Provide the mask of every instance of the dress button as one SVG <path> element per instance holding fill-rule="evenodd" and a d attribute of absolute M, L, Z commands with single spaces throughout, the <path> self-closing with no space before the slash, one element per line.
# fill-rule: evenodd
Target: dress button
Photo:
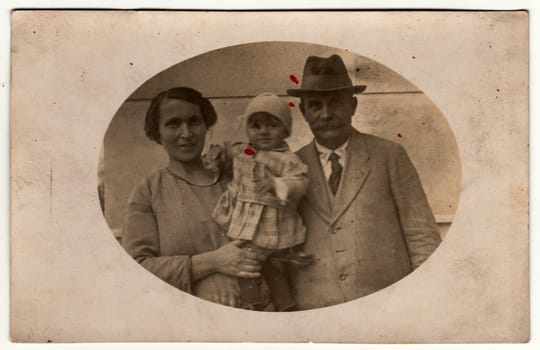
<path fill-rule="evenodd" d="M 347 276 L 347 274 L 343 273 L 339 275 L 339 279 L 343 281 L 346 280 Z"/>

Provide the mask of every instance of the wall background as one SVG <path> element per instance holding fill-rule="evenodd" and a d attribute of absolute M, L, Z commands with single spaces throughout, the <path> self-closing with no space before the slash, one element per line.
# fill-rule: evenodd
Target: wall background
<path fill-rule="evenodd" d="M 177 64 L 155 75 L 131 94 L 115 115 L 104 139 L 104 160 L 105 216 L 116 237 L 120 239 L 122 223 L 126 210 L 127 199 L 132 189 L 146 177 L 167 164 L 167 156 L 160 146 L 148 140 L 144 134 L 144 117 L 151 99 L 161 91 L 177 86 L 190 86 L 202 92 L 204 96 L 209 97 L 218 114 L 218 122 L 209 135 L 207 144 L 246 139 L 240 116 L 251 98 L 263 92 L 272 92 L 293 103 L 293 132 L 288 141 L 294 151 L 312 140 L 312 135 L 298 108 L 299 99 L 286 95 L 286 89 L 297 87 L 289 75 L 295 75 L 301 83 L 302 72 L 305 60 L 310 55 L 329 57 L 336 52 L 344 59 L 353 83 L 367 85 L 366 91 L 357 96 L 359 103 L 353 122 L 355 127 L 363 132 L 373 134 L 403 144 L 419 173 L 429 201 L 443 236 L 447 231 L 457 207 L 461 182 L 461 166 L 456 141 L 446 120 L 435 104 L 421 91 L 406 79 L 383 65 L 371 59 L 344 50 L 313 44 L 289 42 L 261 42 L 217 49 Z"/>

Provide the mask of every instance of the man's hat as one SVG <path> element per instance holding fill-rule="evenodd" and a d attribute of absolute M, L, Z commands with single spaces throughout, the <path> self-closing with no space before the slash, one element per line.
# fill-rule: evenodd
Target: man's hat
<path fill-rule="evenodd" d="M 348 74 L 347 69 L 341 57 L 337 55 L 333 55 L 327 58 L 314 56 L 309 56 L 306 61 L 304 68 L 301 87 L 300 89 L 288 89 L 287 92 L 290 96 L 300 97 L 307 92 L 320 92 L 345 90 L 349 90 L 354 93 L 361 93 L 366 89 L 366 85 L 361 85 L 353 86 L 352 82 Z"/>

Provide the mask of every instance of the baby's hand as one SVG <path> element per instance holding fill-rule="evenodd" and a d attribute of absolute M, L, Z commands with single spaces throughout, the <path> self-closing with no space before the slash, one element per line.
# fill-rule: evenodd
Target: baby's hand
<path fill-rule="evenodd" d="M 227 174 L 232 174 L 232 158 L 230 155 L 230 149 L 231 145 L 227 142 L 221 145 L 212 144 L 209 148 L 208 152 L 202 156 L 203 164 L 208 168 L 213 170 L 217 170 Z"/>
<path fill-rule="evenodd" d="M 275 184 L 273 178 L 269 177 L 266 177 L 259 180 L 255 180 L 255 192 L 260 195 L 268 192 L 273 193 L 275 189 Z"/>

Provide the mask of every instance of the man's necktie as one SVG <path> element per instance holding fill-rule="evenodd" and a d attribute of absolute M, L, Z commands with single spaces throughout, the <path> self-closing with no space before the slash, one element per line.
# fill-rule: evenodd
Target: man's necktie
<path fill-rule="evenodd" d="M 334 195 L 335 195 L 339 186 L 340 181 L 343 168 L 339 162 L 340 157 L 336 154 L 337 153 L 332 152 L 329 158 L 329 159 L 331 163 L 331 174 L 328 181 L 329 185 L 330 188 L 333 194 Z"/>

